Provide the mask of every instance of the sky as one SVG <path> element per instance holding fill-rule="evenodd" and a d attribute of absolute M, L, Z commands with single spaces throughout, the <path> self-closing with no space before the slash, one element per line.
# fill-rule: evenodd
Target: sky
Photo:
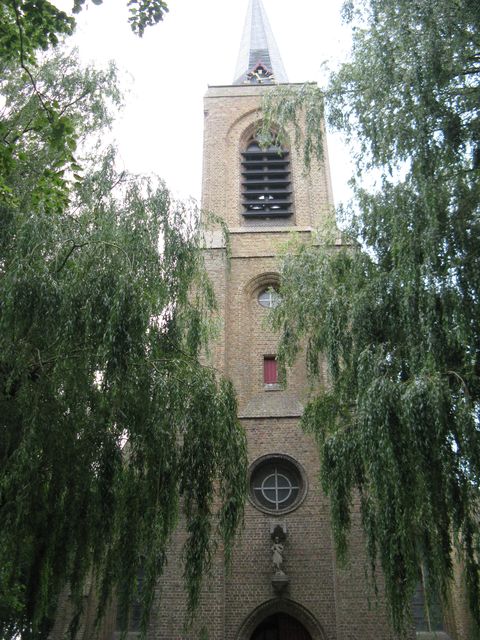
<path fill-rule="evenodd" d="M 105 0 L 99 7 L 87 0 L 84 10 L 77 18 L 77 32 L 69 41 L 79 47 L 81 60 L 99 65 L 114 59 L 120 72 L 121 84 L 125 92 L 125 106 L 114 125 L 113 135 L 118 145 L 122 168 L 135 173 L 156 174 L 163 178 L 176 197 L 201 199 L 201 184 L 203 131 L 203 97 L 209 85 L 227 85 L 232 83 L 247 8 L 248 0 L 168 0 L 170 11 L 159 25 L 148 28 L 142 39 L 135 36 L 128 25 L 127 0 Z M 348 54 L 349 30 L 341 25 L 340 12 L 342 0 L 263 0 L 264 5 L 290 82 L 316 81 L 322 84 L 326 76 L 321 63 L 327 62 L 335 68 Z M 348 151 L 340 139 L 329 134 L 328 141 L 334 196 L 336 204 L 348 197 L 346 183 L 351 173 Z M 53 0 L 54 4 L 70 13 L 73 0 Z"/>

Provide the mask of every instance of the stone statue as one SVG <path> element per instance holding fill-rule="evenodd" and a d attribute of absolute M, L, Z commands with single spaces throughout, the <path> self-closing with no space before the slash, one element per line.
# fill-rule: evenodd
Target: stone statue
<path fill-rule="evenodd" d="M 272 555 L 272 564 L 274 569 L 276 573 L 283 573 L 282 568 L 281 568 L 284 560 L 283 555 L 284 550 L 284 546 L 280 540 L 279 536 L 274 536 L 274 541 L 271 547 Z"/>

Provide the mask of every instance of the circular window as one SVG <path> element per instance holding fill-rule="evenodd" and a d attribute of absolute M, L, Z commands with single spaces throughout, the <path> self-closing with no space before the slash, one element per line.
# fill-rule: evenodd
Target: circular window
<path fill-rule="evenodd" d="M 306 491 L 305 475 L 296 462 L 290 457 L 283 455 L 265 456 L 256 461 L 252 466 L 250 473 L 250 498 L 255 506 L 269 513 L 279 513 L 291 510 L 297 507 L 304 498 Z"/>
<path fill-rule="evenodd" d="M 261 291 L 258 297 L 258 301 L 260 305 L 266 308 L 275 308 L 280 302 L 281 298 L 279 293 L 275 289 L 269 288 Z"/>

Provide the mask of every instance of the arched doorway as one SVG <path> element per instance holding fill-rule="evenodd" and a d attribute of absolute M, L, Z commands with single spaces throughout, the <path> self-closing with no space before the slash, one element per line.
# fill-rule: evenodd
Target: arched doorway
<path fill-rule="evenodd" d="M 251 636 L 251 640 L 312 640 L 311 636 L 302 624 L 292 616 L 284 613 L 275 613 L 264 620 L 258 625 Z"/>

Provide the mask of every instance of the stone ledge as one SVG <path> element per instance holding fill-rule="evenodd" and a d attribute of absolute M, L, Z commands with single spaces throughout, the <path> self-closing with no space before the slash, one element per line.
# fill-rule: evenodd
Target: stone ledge
<path fill-rule="evenodd" d="M 239 418 L 265 418 L 302 417 L 304 409 L 297 396 L 291 392 L 277 391 L 274 393 L 265 392 L 254 396 L 239 410 Z"/>

